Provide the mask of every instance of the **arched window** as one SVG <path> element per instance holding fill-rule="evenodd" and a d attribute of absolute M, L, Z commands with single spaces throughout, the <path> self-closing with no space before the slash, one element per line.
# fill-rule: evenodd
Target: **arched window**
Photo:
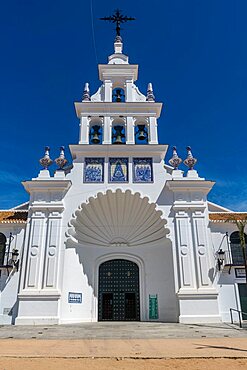
<path fill-rule="evenodd" d="M 230 235 L 230 242 L 232 258 L 232 261 L 234 265 L 244 265 L 245 263 L 243 253 L 240 242 L 239 232 L 237 230 Z M 247 236 L 245 233 L 245 243 L 247 243 Z"/>
<path fill-rule="evenodd" d="M 98 144 L 102 144 L 102 138 L 103 134 L 102 129 L 102 125 L 98 123 L 95 123 L 90 125 L 89 136 L 89 143 L 92 144 L 96 145 Z"/>
<path fill-rule="evenodd" d="M 123 89 L 121 88 L 115 88 L 112 92 L 112 102 L 125 102 L 125 94 Z"/>
<path fill-rule="evenodd" d="M 0 233 L 0 266 L 3 266 L 4 264 L 5 255 L 6 249 L 6 238 L 4 234 L 2 233 Z"/>
<path fill-rule="evenodd" d="M 148 129 L 146 124 L 144 123 L 140 123 L 135 126 L 135 144 L 148 144 Z"/>

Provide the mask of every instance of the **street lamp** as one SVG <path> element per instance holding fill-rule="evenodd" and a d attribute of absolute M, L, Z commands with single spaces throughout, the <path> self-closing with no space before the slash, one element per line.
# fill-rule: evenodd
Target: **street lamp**
<path fill-rule="evenodd" d="M 18 249 L 13 249 L 12 252 L 12 261 L 13 265 L 16 269 L 18 272 L 19 262 L 19 258 L 18 260 L 19 253 Z"/>
<path fill-rule="evenodd" d="M 223 265 L 225 257 L 225 251 L 224 251 L 220 248 L 217 252 L 217 258 L 218 268 L 219 272 L 221 270 L 221 266 Z"/>

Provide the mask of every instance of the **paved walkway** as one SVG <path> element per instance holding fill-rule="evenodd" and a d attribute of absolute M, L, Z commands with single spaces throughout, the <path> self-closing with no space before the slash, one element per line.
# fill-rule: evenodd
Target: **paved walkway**
<path fill-rule="evenodd" d="M 66 339 L 152 339 L 207 338 L 227 337 L 234 338 L 247 338 L 247 329 L 240 329 L 237 325 L 225 324 L 207 324 L 187 325 L 175 323 L 139 322 L 97 322 L 95 323 L 88 323 L 69 325 L 39 326 L 0 326 L 0 339 Z"/>
<path fill-rule="evenodd" d="M 0 357 L 25 358 L 130 358 L 205 358 L 247 358 L 247 333 L 245 329 L 241 329 L 235 326 L 224 324 L 190 325 L 158 323 L 110 323 L 93 323 L 74 325 L 48 326 L 0 326 Z"/>

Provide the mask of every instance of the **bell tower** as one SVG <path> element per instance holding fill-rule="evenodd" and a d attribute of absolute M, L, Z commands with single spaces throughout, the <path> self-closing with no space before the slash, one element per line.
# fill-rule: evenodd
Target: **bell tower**
<path fill-rule="evenodd" d="M 96 93 L 91 96 L 88 83 L 85 84 L 82 101 L 75 103 L 77 116 L 80 120 L 80 127 L 79 144 L 91 144 L 89 145 L 110 144 L 118 145 L 127 144 L 158 144 L 157 121 L 161 113 L 162 103 L 156 103 L 151 82 L 148 84 L 147 95 L 141 93 L 135 83 L 138 77 L 138 65 L 134 64 L 129 64 L 128 56 L 123 53 L 123 43 L 120 34 L 120 25 L 117 25 L 117 34 L 114 43 L 114 53 L 108 57 L 108 64 L 101 64 L 98 66 L 99 78 L 102 84 Z M 107 17 L 102 20 L 111 20 L 111 17 Z M 121 16 L 116 12 L 121 22 Z M 134 19 L 125 17 L 128 21 Z"/>

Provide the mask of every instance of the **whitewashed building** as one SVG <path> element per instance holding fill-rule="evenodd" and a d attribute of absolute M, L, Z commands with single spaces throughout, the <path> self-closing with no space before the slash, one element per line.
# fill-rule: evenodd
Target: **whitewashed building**
<path fill-rule="evenodd" d="M 207 196 L 215 183 L 200 177 L 194 167 L 196 160 L 188 147 L 188 157 L 184 160 L 189 170 L 185 173 L 177 168 L 182 160 L 178 157 L 175 147 L 169 163 L 166 156 L 168 146 L 159 144 L 157 127 L 163 103 L 156 102 L 151 83 L 145 96 L 141 93 L 136 84 L 138 77 L 138 65 L 130 64 L 126 55 L 122 51 L 123 45 L 120 37 L 115 38 L 114 53 L 108 57 L 108 64 L 99 64 L 99 78 L 101 85 L 96 94 L 90 95 L 89 86 L 85 85 L 82 101 L 75 103 L 76 113 L 80 123 L 79 144 L 69 146 L 74 163 L 67 165 L 62 147 L 59 159 L 55 161 L 59 169 L 52 175 L 48 168 L 51 163 L 48 147 L 44 158 L 40 161 L 43 167 L 37 177 L 23 183 L 24 188 L 30 195 L 29 202 L 10 210 L 0 212 L 0 288 L 0 324 L 50 324 L 130 320 L 193 323 L 230 321 L 230 308 L 246 311 L 245 304 L 247 295 L 243 262 L 236 225 L 232 219 L 244 219 L 247 214 L 234 212 L 207 201 Z M 223 262 L 220 252 L 225 251 Z"/>

